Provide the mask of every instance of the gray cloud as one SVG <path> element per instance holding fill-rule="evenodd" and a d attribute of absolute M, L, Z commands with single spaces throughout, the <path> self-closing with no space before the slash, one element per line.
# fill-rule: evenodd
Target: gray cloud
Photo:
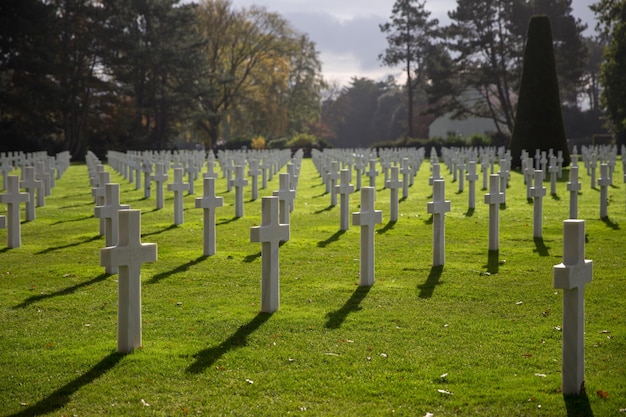
<path fill-rule="evenodd" d="M 318 51 L 334 55 L 352 54 L 359 61 L 354 64 L 363 70 L 370 70 L 380 68 L 380 63 L 377 58 L 379 54 L 383 52 L 386 46 L 386 39 L 379 29 L 379 24 L 384 22 L 384 18 L 376 16 L 364 17 L 358 17 L 348 20 L 341 20 L 327 13 L 303 12 L 285 13 L 285 18 L 291 22 L 296 29 L 307 34 L 316 44 Z"/>

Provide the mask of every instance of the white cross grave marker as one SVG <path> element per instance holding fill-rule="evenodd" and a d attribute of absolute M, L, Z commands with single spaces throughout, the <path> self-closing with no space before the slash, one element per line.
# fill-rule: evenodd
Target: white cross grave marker
<path fill-rule="evenodd" d="M 350 194 L 354 192 L 354 186 L 349 183 L 350 169 L 342 169 L 340 173 L 340 184 L 335 186 L 337 192 L 340 196 L 340 230 L 344 231 L 349 229 L 349 219 L 350 215 L 349 206 L 349 202 Z"/>
<path fill-rule="evenodd" d="M 279 173 L 279 190 L 273 192 L 273 196 L 279 197 L 279 220 L 280 224 L 290 224 L 290 214 L 292 203 L 295 197 L 295 190 L 290 189 L 290 179 L 291 177 L 289 173 Z"/>
<path fill-rule="evenodd" d="M 376 165 L 377 161 L 374 159 L 370 159 L 369 161 L 368 170 L 365 175 L 369 177 L 369 186 L 371 187 L 375 187 L 376 185 L 376 178 L 379 173 L 376 169 Z"/>
<path fill-rule="evenodd" d="M 258 178 L 261 173 L 259 168 L 257 159 L 250 159 L 249 164 L 249 169 L 248 174 L 251 178 L 251 200 L 258 200 Z"/>
<path fill-rule="evenodd" d="M 157 243 L 141 243 L 141 210 L 122 210 L 118 212 L 119 218 L 118 242 L 116 246 L 101 249 L 100 265 L 109 268 L 118 267 L 118 343 L 117 352 L 122 353 L 127 353 L 142 346 L 141 299 L 141 264 L 148 262 L 155 262 L 157 258 Z"/>
<path fill-rule="evenodd" d="M 402 198 L 404 199 L 408 199 L 409 175 L 411 172 L 409 165 L 409 159 L 407 158 L 403 158 L 401 162 L 401 166 L 400 173 L 402 173 L 403 178 L 402 183 Z"/>
<path fill-rule="evenodd" d="M 451 211 L 451 205 L 450 201 L 445 200 L 445 180 L 435 180 L 433 183 L 433 201 L 428 203 L 427 204 L 427 212 L 433 215 L 433 239 L 432 244 L 433 248 L 433 266 L 439 266 L 444 265 L 445 259 L 445 213 Z"/>
<path fill-rule="evenodd" d="M 17 248 L 21 246 L 21 235 L 20 212 L 20 203 L 29 201 L 29 194 L 20 192 L 19 180 L 19 176 L 8 175 L 6 181 L 7 186 L 6 187 L 7 190 L 5 194 L 0 194 L 0 203 L 4 203 L 7 204 L 7 215 L 6 220 L 8 231 L 8 248 Z"/>
<path fill-rule="evenodd" d="M 203 198 L 195 198 L 195 207 L 204 209 L 203 224 L 203 256 L 209 256 L 214 255 L 216 251 L 216 238 L 215 231 L 216 227 L 215 220 L 215 209 L 223 206 L 223 196 L 215 197 L 215 177 L 205 177 L 203 180 L 204 191 Z"/>
<path fill-rule="evenodd" d="M 476 161 L 469 161 L 467 167 L 468 167 L 468 171 L 466 175 L 467 180 L 469 185 L 468 200 L 468 207 L 470 210 L 475 208 L 475 198 L 476 182 L 479 177 L 477 171 Z"/>
<path fill-rule="evenodd" d="M 244 167 L 241 165 L 235 165 L 235 178 L 230 180 L 230 184 L 235 188 L 235 217 L 240 218 L 244 216 L 244 202 L 243 197 L 244 187 L 248 184 L 248 180 L 244 176 Z"/>
<path fill-rule="evenodd" d="M 144 199 L 150 198 L 151 194 L 151 181 L 152 167 L 152 163 L 151 159 L 147 158 L 142 161 L 142 170 L 144 174 Z"/>
<path fill-rule="evenodd" d="M 152 181 L 156 182 L 156 209 L 162 209 L 164 206 L 164 195 L 163 184 L 168 181 L 168 177 L 167 172 L 163 163 L 157 163 L 155 167 L 155 173 L 152 177 Z"/>
<path fill-rule="evenodd" d="M 534 175 L 534 185 L 531 190 L 533 198 L 533 238 L 542 238 L 542 204 L 543 198 L 546 194 L 546 188 L 542 186 L 544 171 L 542 170 L 535 170 Z"/>
<path fill-rule="evenodd" d="M 570 168 L 569 181 L 566 186 L 570 194 L 569 219 L 577 219 L 578 207 L 578 194 L 581 189 L 581 184 L 578 178 L 578 171 L 579 167 L 576 165 L 572 165 Z"/>
<path fill-rule="evenodd" d="M 499 191 L 500 180 L 498 174 L 491 174 L 489 178 L 489 186 L 490 184 L 489 194 L 484 194 L 484 200 L 485 204 L 489 204 L 489 251 L 499 251 L 499 212 L 500 206 L 504 201 L 504 194 Z"/>
<path fill-rule="evenodd" d="M 168 191 L 174 191 L 174 224 L 176 225 L 183 224 L 184 219 L 183 200 L 183 192 L 189 189 L 189 184 L 183 182 L 183 168 L 174 168 L 174 182 L 167 186 Z"/>
<path fill-rule="evenodd" d="M 335 186 L 337 185 L 337 181 L 340 177 L 338 170 L 338 161 L 332 161 L 330 169 L 327 175 L 328 177 L 329 188 L 330 196 L 330 205 L 334 207 L 337 203 L 337 190 Z"/>
<path fill-rule="evenodd" d="M 278 197 L 262 197 L 262 222 L 261 226 L 251 227 L 250 232 L 250 242 L 262 242 L 262 253 L 261 251 L 262 265 L 261 302 L 261 311 L 267 313 L 271 313 L 278 310 L 280 302 L 279 273 L 279 245 L 281 241 L 285 242 L 289 240 L 289 224 L 279 224 L 279 201 Z"/>
<path fill-rule="evenodd" d="M 609 176 L 609 170 L 608 164 L 602 163 L 600 167 L 600 177 L 598 180 L 598 184 L 600 187 L 600 218 L 603 219 L 608 216 L 608 187 L 611 183 L 611 180 Z"/>
<path fill-rule="evenodd" d="M 39 201 L 39 198 L 43 199 L 43 183 L 35 178 L 35 170 L 33 166 L 24 167 L 24 179 L 20 183 L 21 187 L 25 189 L 29 195 L 29 200 L 26 204 L 26 221 L 34 221 L 36 217 L 35 209 L 37 201 Z M 35 200 L 35 191 L 37 191 L 37 200 Z"/>
<path fill-rule="evenodd" d="M 556 186 L 556 181 L 559 169 L 558 168 L 556 158 L 557 157 L 551 156 L 549 160 L 549 165 L 548 169 L 550 176 L 550 194 L 554 196 L 557 195 Z"/>
<path fill-rule="evenodd" d="M 566 395 L 581 395 L 584 391 L 584 285 L 592 280 L 593 271 L 592 260 L 584 260 L 585 238 L 585 220 L 564 220 L 563 239 L 563 262 L 553 267 L 553 278 L 554 288 L 563 289 L 562 356 L 562 392 Z"/>
<path fill-rule="evenodd" d="M 118 239 L 118 211 L 130 209 L 129 205 L 120 205 L 119 184 L 115 183 L 105 184 L 105 197 L 103 205 L 94 207 L 94 217 L 104 220 L 105 226 L 105 247 L 116 246 Z M 117 269 L 115 267 L 107 268 L 104 271 L 109 274 L 113 274 L 117 273 Z"/>
<path fill-rule="evenodd" d="M 402 186 L 402 182 L 398 178 L 398 166 L 392 166 L 390 173 L 390 179 L 386 183 L 386 188 L 390 189 L 390 215 L 389 219 L 393 222 L 397 221 L 399 216 L 399 204 L 398 191 Z"/>
<path fill-rule="evenodd" d="M 353 225 L 361 227 L 360 236 L 360 286 L 372 286 L 375 280 L 375 271 L 374 266 L 375 262 L 374 239 L 374 225 L 382 223 L 382 211 L 374 209 L 375 197 L 375 187 L 363 187 L 361 190 L 361 203 L 360 212 L 356 212 L 352 213 L 352 219 Z"/>

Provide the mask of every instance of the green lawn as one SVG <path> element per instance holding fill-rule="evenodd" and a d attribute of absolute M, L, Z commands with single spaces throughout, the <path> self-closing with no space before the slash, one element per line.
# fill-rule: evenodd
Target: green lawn
<path fill-rule="evenodd" d="M 329 208 L 330 199 L 311 161 L 304 159 L 292 218 L 291 239 L 280 249 L 281 309 L 272 315 L 260 314 L 261 244 L 249 242 L 249 228 L 260 223 L 260 199 L 251 203 L 247 186 L 244 218 L 234 219 L 234 192 L 226 193 L 225 179 L 218 179 L 217 193 L 224 196 L 225 206 L 217 210 L 217 255 L 202 257 L 202 210 L 194 208 L 194 198 L 202 195 L 202 180 L 196 181 L 196 196 L 185 196 L 185 224 L 174 227 L 172 193 L 166 192 L 166 208 L 156 211 L 154 198 L 143 200 L 143 193 L 112 170 L 111 181 L 121 182 L 121 202 L 142 211 L 142 241 L 158 243 L 158 261 L 142 268 L 143 316 L 143 348 L 128 355 L 116 354 L 117 275 L 105 275 L 98 258 L 105 239 L 98 235 L 86 165 L 72 165 L 37 212 L 37 221 L 22 224 L 22 248 L 0 250 L 0 410 L 2 415 L 135 415 L 229 415 L 424 416 L 427 412 L 439 416 L 619 416 L 626 407 L 626 193 L 620 164 L 610 191 L 609 219 L 599 220 L 599 191 L 592 188 L 583 168 L 578 217 L 586 220 L 586 258 L 594 260 L 594 279 L 586 288 L 586 398 L 566 400 L 561 393 L 561 291 L 552 287 L 552 267 L 562 259 L 562 222 L 570 212 L 565 177 L 558 185 L 558 196 L 544 198 L 544 240 L 532 239 L 533 204 L 526 201 L 522 175 L 512 172 L 506 207 L 501 210 L 500 252 L 488 254 L 488 210 L 478 183 L 476 210 L 467 212 L 467 189 L 461 194 L 445 168 L 446 196 L 453 204 L 446 218 L 446 265 L 431 269 L 432 223 L 425 209 L 430 196 L 428 160 L 422 165 L 408 198 L 400 203 L 400 221 L 388 224 L 389 193 L 378 178 L 377 209 L 383 210 L 383 223 L 376 232 L 376 282 L 372 288 L 359 288 L 359 229 L 339 233 L 339 207 Z M 277 175 L 260 195 L 279 189 Z M 351 196 L 351 211 L 358 211 L 359 193 Z"/>

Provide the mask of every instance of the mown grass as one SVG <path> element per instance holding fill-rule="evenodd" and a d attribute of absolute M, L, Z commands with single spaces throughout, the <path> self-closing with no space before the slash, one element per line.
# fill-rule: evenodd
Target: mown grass
<path fill-rule="evenodd" d="M 250 201 L 250 188 L 246 190 L 245 217 L 234 219 L 234 192 L 226 193 L 224 178 L 216 186 L 226 205 L 217 211 L 217 255 L 202 257 L 202 214 L 192 201 L 202 193 L 201 180 L 196 183 L 196 196 L 185 196 L 185 224 L 173 227 L 172 193 L 166 193 L 166 208 L 156 211 L 154 199 L 143 200 L 143 193 L 111 170 L 112 181 L 121 182 L 121 202 L 142 211 L 143 242 L 157 242 L 159 260 L 142 268 L 143 314 L 143 348 L 125 356 L 116 354 L 117 275 L 106 275 L 99 265 L 100 238 L 85 165 L 72 165 L 37 213 L 37 221 L 22 224 L 22 248 L 0 250 L 0 313 L 3 321 L 0 342 L 0 411 L 5 415 L 346 415 L 426 415 L 554 416 L 617 415 L 626 407 L 626 328 L 624 324 L 626 195 L 620 166 L 610 192 L 609 219 L 599 220 L 599 191 L 590 189 L 588 176 L 581 170 L 580 218 L 586 219 L 586 257 L 594 261 L 594 279 L 586 288 L 586 398 L 564 398 L 559 389 L 561 381 L 561 291 L 552 288 L 552 268 L 562 257 L 562 221 L 569 214 L 565 178 L 558 183 L 558 198 L 544 198 L 544 239 L 532 239 L 532 205 L 526 200 L 522 177 L 513 172 L 501 218 L 500 252 L 488 253 L 488 210 L 478 189 L 476 211 L 467 211 L 467 189 L 461 194 L 446 171 L 446 198 L 452 201 L 452 211 L 446 215 L 446 265 L 432 269 L 432 226 L 425 207 L 430 198 L 428 160 L 422 165 L 408 198 L 400 203 L 401 218 L 396 224 L 387 223 L 389 193 L 378 180 L 377 204 L 384 218 L 376 233 L 376 284 L 370 288 L 358 288 L 359 228 L 339 233 L 339 207 L 329 208 L 330 200 L 310 160 L 303 161 L 289 240 L 280 250 L 281 309 L 272 315 L 260 314 L 260 244 L 249 243 L 249 227 L 260 224 L 260 200 Z M 260 195 L 268 195 L 279 186 L 277 176 Z M 351 212 L 358 209 L 359 193 L 351 196 Z"/>

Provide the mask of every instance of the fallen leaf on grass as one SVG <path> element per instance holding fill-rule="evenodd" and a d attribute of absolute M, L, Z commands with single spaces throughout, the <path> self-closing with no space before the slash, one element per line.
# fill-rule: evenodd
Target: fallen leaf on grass
<path fill-rule="evenodd" d="M 254 381 L 250 379 L 245 379 L 246 382 L 250 384 L 254 384 Z"/>
<path fill-rule="evenodd" d="M 609 395 L 609 393 L 605 391 L 601 390 L 598 390 L 597 393 L 598 397 L 602 398 L 603 399 L 608 399 Z"/>
<path fill-rule="evenodd" d="M 541 377 L 544 378 L 548 376 L 546 374 L 538 373 L 533 374 L 538 377 Z"/>
<path fill-rule="evenodd" d="M 150 404 L 148 403 L 143 399 L 141 399 L 142 406 L 143 405 L 147 407 L 150 407 Z"/>
<path fill-rule="evenodd" d="M 332 356 L 340 356 L 339 354 L 331 352 L 328 352 L 324 354 L 327 354 L 325 355 Z"/>
<path fill-rule="evenodd" d="M 423 416 L 426 417 L 434 417 L 434 414 L 429 412 L 428 412 Z"/>
<path fill-rule="evenodd" d="M 437 391 L 442 394 L 449 395 L 455 395 L 451 392 L 446 390 L 440 389 L 437 390 Z"/>

